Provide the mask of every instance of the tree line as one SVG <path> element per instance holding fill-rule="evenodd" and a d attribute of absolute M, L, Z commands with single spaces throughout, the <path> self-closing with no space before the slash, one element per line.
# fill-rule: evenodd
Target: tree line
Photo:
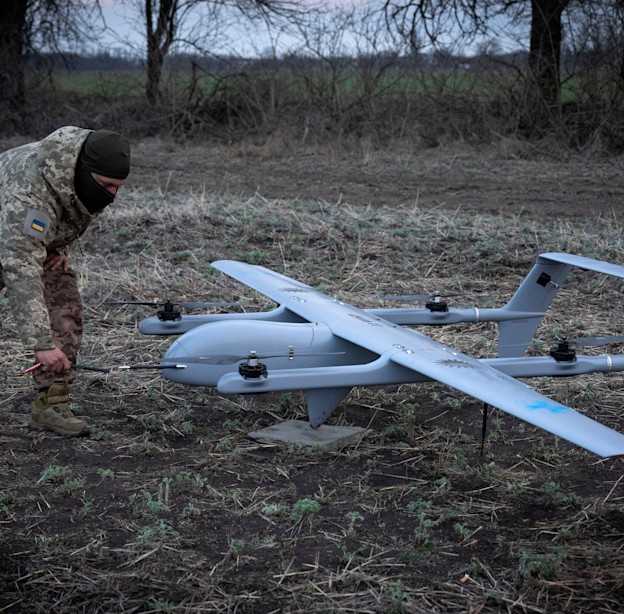
<path fill-rule="evenodd" d="M 308 101 L 312 96 L 332 121 L 340 119 L 341 129 L 378 124 L 378 116 L 365 117 L 382 98 L 394 105 L 393 121 L 402 121 L 388 76 L 398 74 L 437 78 L 452 70 L 482 69 L 485 75 L 499 74 L 498 94 L 489 98 L 494 107 L 483 109 L 484 115 L 498 111 L 509 118 L 505 127 L 534 139 L 572 125 L 579 145 L 595 137 L 599 127 L 619 149 L 621 139 L 615 118 L 621 111 L 624 88 L 624 0 L 368 0 L 340 5 L 288 0 L 119 0 L 139 14 L 140 49 L 131 52 L 140 56 L 139 70 L 144 72 L 144 107 L 158 113 L 172 104 L 171 91 L 176 91 L 175 107 L 179 109 L 181 91 L 166 84 L 172 66 L 184 65 L 191 78 L 183 95 L 185 121 L 178 118 L 167 129 L 184 126 L 200 108 L 205 117 L 213 112 L 215 121 L 226 116 L 230 126 L 239 118 L 243 129 L 250 118 L 244 107 L 255 106 L 260 115 L 286 101 L 275 98 L 289 82 L 288 103 L 296 108 L 291 80 L 284 80 L 283 72 L 297 73 Z M 104 24 L 100 0 L 78 3 L 73 0 L 4 0 L 0 5 L 0 131 L 21 131 L 32 117 L 32 103 L 42 82 L 49 83 L 61 60 L 69 68 L 88 42 L 92 51 Z M 239 34 L 248 28 L 261 27 L 268 42 L 254 57 L 240 58 L 223 48 L 223 32 L 236 23 Z M 356 75 L 355 98 L 346 95 L 345 84 Z M 469 101 L 440 99 L 435 102 L 442 108 Z M 416 89 L 414 95 L 432 97 L 432 88 Z M 209 77 L 212 84 L 209 94 L 197 84 Z M 279 48 L 276 41 L 288 36 L 291 48 Z M 239 96 L 237 100 L 227 99 L 227 94 Z"/>

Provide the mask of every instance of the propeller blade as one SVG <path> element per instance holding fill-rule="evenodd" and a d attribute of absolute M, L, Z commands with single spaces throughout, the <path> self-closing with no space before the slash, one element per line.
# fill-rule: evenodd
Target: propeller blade
<path fill-rule="evenodd" d="M 111 301 L 103 303 L 109 305 L 137 305 L 153 307 L 153 308 L 164 307 L 168 305 L 173 306 L 178 306 L 189 309 L 195 309 L 225 306 L 239 306 L 243 303 L 236 302 L 214 301 L 206 301 L 196 302 L 182 301 L 178 302 L 172 301 L 159 302 L 137 301 L 129 301 L 109 302 Z"/>
<path fill-rule="evenodd" d="M 119 306 L 126 305 L 140 305 L 144 306 L 157 307 L 161 306 L 161 303 L 150 302 L 136 301 L 107 301 L 102 304 Z"/>
<path fill-rule="evenodd" d="M 180 369 L 184 369 L 188 367 L 182 364 L 154 365 L 155 364 L 125 365 L 118 365 L 110 367 L 96 367 L 88 365 L 78 364 L 71 363 L 71 369 L 77 369 L 93 371 L 105 373 L 109 373 L 115 370 L 125 371 L 126 370 L 147 370 Z"/>
<path fill-rule="evenodd" d="M 195 356 L 182 357 L 176 356 L 170 359 L 165 357 L 161 360 L 167 362 L 170 360 L 178 364 L 199 364 L 226 365 L 249 359 L 284 358 L 295 358 L 301 356 L 333 356 L 346 354 L 342 351 L 338 352 L 310 352 L 303 350 L 291 352 L 268 353 L 260 355 L 253 353 L 234 355 Z"/>
<path fill-rule="evenodd" d="M 401 295 L 386 295 L 378 297 L 383 300 L 389 300 L 413 302 L 424 302 L 436 298 L 448 298 L 460 296 L 464 296 L 464 293 L 442 293 L 435 292 L 427 294 Z"/>
<path fill-rule="evenodd" d="M 432 295 L 424 294 L 417 295 L 386 295 L 378 297 L 383 300 L 401 301 L 414 302 L 421 302 L 429 300 Z"/>
<path fill-rule="evenodd" d="M 171 360 L 181 364 L 199 364 L 222 365 L 232 364 L 244 359 L 248 358 L 248 355 L 217 355 L 215 356 L 205 356 L 175 357 Z M 162 361 L 167 361 L 167 358 L 163 358 Z M 259 355 L 257 358 L 261 358 Z"/>
<path fill-rule="evenodd" d="M 189 309 L 199 309 L 209 307 L 232 306 L 239 306 L 243 304 L 239 302 L 230 302 L 218 301 L 216 302 L 178 302 L 173 304 Z"/>
<path fill-rule="evenodd" d="M 97 367 L 89 365 L 71 363 L 71 369 L 86 370 L 108 374 L 115 370 L 127 370 L 150 369 L 162 370 L 165 369 L 186 369 L 187 365 L 182 364 L 152 365 L 121 365 L 110 367 Z M 42 363 L 38 362 L 20 373 L 23 375 L 36 371 L 42 367 Z"/>
<path fill-rule="evenodd" d="M 574 339 L 570 340 L 570 343 L 575 343 L 579 345 L 588 347 L 615 344 L 624 342 L 624 336 L 595 336 L 593 337 L 581 337 Z"/>

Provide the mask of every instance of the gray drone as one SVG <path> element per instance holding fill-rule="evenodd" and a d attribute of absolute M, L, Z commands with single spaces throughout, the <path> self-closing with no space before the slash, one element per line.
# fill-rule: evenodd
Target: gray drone
<path fill-rule="evenodd" d="M 624 370 L 624 355 L 578 356 L 570 343 L 562 341 L 546 356 L 524 356 L 549 306 L 573 267 L 624 278 L 624 267 L 584 257 L 562 253 L 545 253 L 540 256 L 507 305 L 500 308 L 450 308 L 441 295 L 432 296 L 425 307 L 362 309 L 318 292 L 310 286 L 260 266 L 225 260 L 213 262 L 212 266 L 275 301 L 279 307 L 265 312 L 209 314 L 150 317 L 141 321 L 140 332 L 149 335 L 179 335 L 161 360 L 161 366 L 183 365 L 187 368 L 162 370 L 163 376 L 179 383 L 202 386 L 215 386 L 221 394 L 246 394 L 300 390 L 306 392 L 308 417 L 311 428 L 323 424 L 353 387 L 438 381 L 482 401 L 487 406 L 496 407 L 603 457 L 624 455 L 624 435 L 539 393 L 515 378 L 579 375 L 594 372 L 615 372 Z M 477 360 L 406 326 L 455 324 L 466 322 L 497 322 L 499 334 L 499 357 Z M 609 343 L 623 338 L 608 337 L 595 341 Z"/>

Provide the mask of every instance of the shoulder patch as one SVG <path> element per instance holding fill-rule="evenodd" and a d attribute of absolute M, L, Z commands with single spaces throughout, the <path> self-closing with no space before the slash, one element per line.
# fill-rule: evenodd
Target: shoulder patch
<path fill-rule="evenodd" d="M 23 229 L 24 234 L 40 240 L 44 240 L 51 226 L 51 218 L 47 213 L 33 209 L 29 209 L 26 216 Z"/>

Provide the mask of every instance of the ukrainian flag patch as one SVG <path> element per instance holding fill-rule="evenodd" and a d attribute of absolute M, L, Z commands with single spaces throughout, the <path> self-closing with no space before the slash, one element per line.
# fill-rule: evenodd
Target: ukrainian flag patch
<path fill-rule="evenodd" d="M 40 220 L 34 219 L 31 224 L 31 228 L 39 232 L 43 232 L 44 231 L 46 226 L 45 222 L 44 222 Z"/>
<path fill-rule="evenodd" d="M 25 235 L 35 238 L 39 240 L 44 240 L 50 229 L 51 223 L 51 218 L 46 212 L 30 209 L 29 208 L 24 222 L 23 231 Z"/>

